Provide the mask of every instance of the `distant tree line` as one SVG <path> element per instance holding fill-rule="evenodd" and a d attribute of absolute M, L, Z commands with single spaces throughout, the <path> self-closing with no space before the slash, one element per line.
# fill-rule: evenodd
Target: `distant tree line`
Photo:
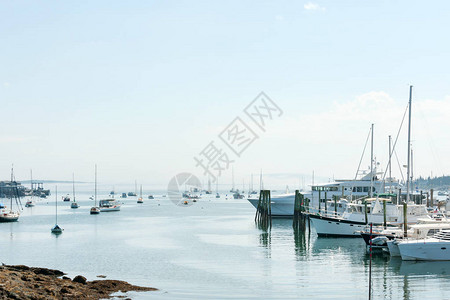
<path fill-rule="evenodd" d="M 415 186 L 418 186 L 419 189 L 430 189 L 432 188 L 438 190 L 446 190 L 450 189 L 450 176 L 442 176 L 438 177 L 428 177 L 426 178 L 420 177 L 414 180 Z"/>

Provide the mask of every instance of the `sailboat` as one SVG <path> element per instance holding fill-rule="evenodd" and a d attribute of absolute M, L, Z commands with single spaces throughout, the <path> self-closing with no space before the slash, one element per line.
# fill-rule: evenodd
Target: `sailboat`
<path fill-rule="evenodd" d="M 75 190 L 74 177 L 74 173 L 72 177 L 73 177 L 73 202 L 71 204 L 71 208 L 75 209 L 78 208 L 79 208 L 79 206 L 77 202 L 76 203 L 75 194 Z"/>
<path fill-rule="evenodd" d="M 34 207 L 35 205 L 34 201 L 33 200 L 34 196 L 33 183 L 32 174 L 32 170 L 30 171 L 31 177 L 31 199 L 30 199 L 26 202 L 25 207 Z"/>
<path fill-rule="evenodd" d="M 216 196 L 214 197 L 219 198 L 220 198 L 220 195 L 218 191 L 218 177 L 216 180 Z"/>
<path fill-rule="evenodd" d="M 91 216 L 93 214 L 98 214 L 100 213 L 100 209 L 101 208 L 97 207 L 97 201 L 96 203 L 97 197 L 97 165 L 95 165 L 95 186 L 94 203 L 94 207 L 91 207 L 90 212 Z"/>
<path fill-rule="evenodd" d="M 17 222 L 20 215 L 19 211 L 13 211 L 12 208 L 12 200 L 14 196 L 17 206 L 19 206 L 20 200 L 17 186 L 17 182 L 14 180 L 13 169 L 11 169 L 11 183 L 9 196 L 10 198 L 10 205 L 9 209 L 1 203 L 0 204 L 0 222 Z"/>
<path fill-rule="evenodd" d="M 142 190 L 142 185 L 140 185 L 140 196 L 137 201 L 137 203 L 143 203 Z"/>
<path fill-rule="evenodd" d="M 55 213 L 56 218 L 55 225 L 51 230 L 52 233 L 57 235 L 61 234 L 63 230 L 57 223 L 57 205 L 58 201 L 57 192 L 57 185 L 55 188 L 55 203 L 56 215 Z"/>

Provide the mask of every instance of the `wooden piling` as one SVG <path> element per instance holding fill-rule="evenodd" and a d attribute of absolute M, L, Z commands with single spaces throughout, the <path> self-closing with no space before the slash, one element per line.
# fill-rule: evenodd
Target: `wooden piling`
<path fill-rule="evenodd" d="M 299 190 L 296 190 L 295 193 L 294 209 L 293 226 L 294 230 L 298 230 L 299 229 L 304 230 L 305 228 L 305 220 L 307 215 L 306 212 L 306 203 L 305 203 L 307 199 L 304 198 L 304 195 L 299 192 Z"/>
<path fill-rule="evenodd" d="M 430 207 L 433 207 L 434 205 L 433 200 L 433 196 L 434 190 L 432 189 L 430 189 Z"/>
<path fill-rule="evenodd" d="M 403 220 L 404 238 L 408 237 L 407 236 L 407 203 L 405 202 L 403 202 Z"/>
<path fill-rule="evenodd" d="M 318 205 L 319 213 L 321 213 L 321 192 L 320 187 L 318 193 L 319 203 Z"/>
<path fill-rule="evenodd" d="M 368 224 L 368 220 L 367 209 L 367 202 L 368 201 L 364 200 L 364 207 L 365 219 L 365 223 Z"/>
<path fill-rule="evenodd" d="M 258 206 L 256 212 L 255 219 L 255 223 L 262 229 L 266 230 L 272 226 L 271 200 L 270 190 L 261 190 L 258 202 Z"/>

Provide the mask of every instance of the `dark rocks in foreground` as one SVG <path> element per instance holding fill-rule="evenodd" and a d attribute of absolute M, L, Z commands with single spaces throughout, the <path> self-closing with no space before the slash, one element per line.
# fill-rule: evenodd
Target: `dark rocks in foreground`
<path fill-rule="evenodd" d="M 147 287 L 134 286 L 124 281 L 114 280 L 102 280 L 86 281 L 85 277 L 78 275 L 72 280 L 64 275 L 61 271 L 44 268 L 38 268 L 19 265 L 14 266 L 4 265 L 0 267 L 0 299 L 98 299 L 111 298 L 110 295 L 116 292 L 141 291 L 155 291 L 158 289 Z"/>

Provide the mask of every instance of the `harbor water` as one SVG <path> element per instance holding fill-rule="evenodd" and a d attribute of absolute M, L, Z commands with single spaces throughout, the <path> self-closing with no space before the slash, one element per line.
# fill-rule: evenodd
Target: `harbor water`
<path fill-rule="evenodd" d="M 159 288 L 157 292 L 131 293 L 126 294 L 133 299 L 312 299 L 368 299 L 369 259 L 363 239 L 333 238 L 317 238 L 313 228 L 306 228 L 305 232 L 293 230 L 292 219 L 274 219 L 271 230 L 265 231 L 258 229 L 254 222 L 255 209 L 245 199 L 237 200 L 223 194 L 219 200 L 213 195 L 205 195 L 190 206 L 177 206 L 167 197 L 163 197 L 163 191 L 151 191 L 156 199 L 148 199 L 149 191 L 144 190 L 144 204 L 136 203 L 137 197 L 117 198 L 123 204 L 120 212 L 112 212 L 90 215 L 89 210 L 95 201 L 88 199 L 93 193 L 92 185 L 80 184 L 77 188 L 77 201 L 81 207 L 77 209 L 70 209 L 70 203 L 58 199 L 58 223 L 65 231 L 59 236 L 52 235 L 50 230 L 55 223 L 55 196 L 36 201 L 36 206 L 23 209 L 19 221 L 14 223 L 0 223 L 0 262 L 7 264 L 20 264 L 58 269 L 68 273 L 72 277 L 80 274 L 94 281 L 98 275 L 104 275 L 109 279 L 125 280 L 132 284 Z M 372 289 L 373 299 L 450 299 L 450 262 L 407 262 L 384 255 L 376 255 L 372 263 Z M 71 185 L 58 185 L 58 195 L 71 194 Z M 98 198 L 104 198 L 109 191 L 104 186 Z M 124 191 L 135 190 L 130 187 Z"/>

